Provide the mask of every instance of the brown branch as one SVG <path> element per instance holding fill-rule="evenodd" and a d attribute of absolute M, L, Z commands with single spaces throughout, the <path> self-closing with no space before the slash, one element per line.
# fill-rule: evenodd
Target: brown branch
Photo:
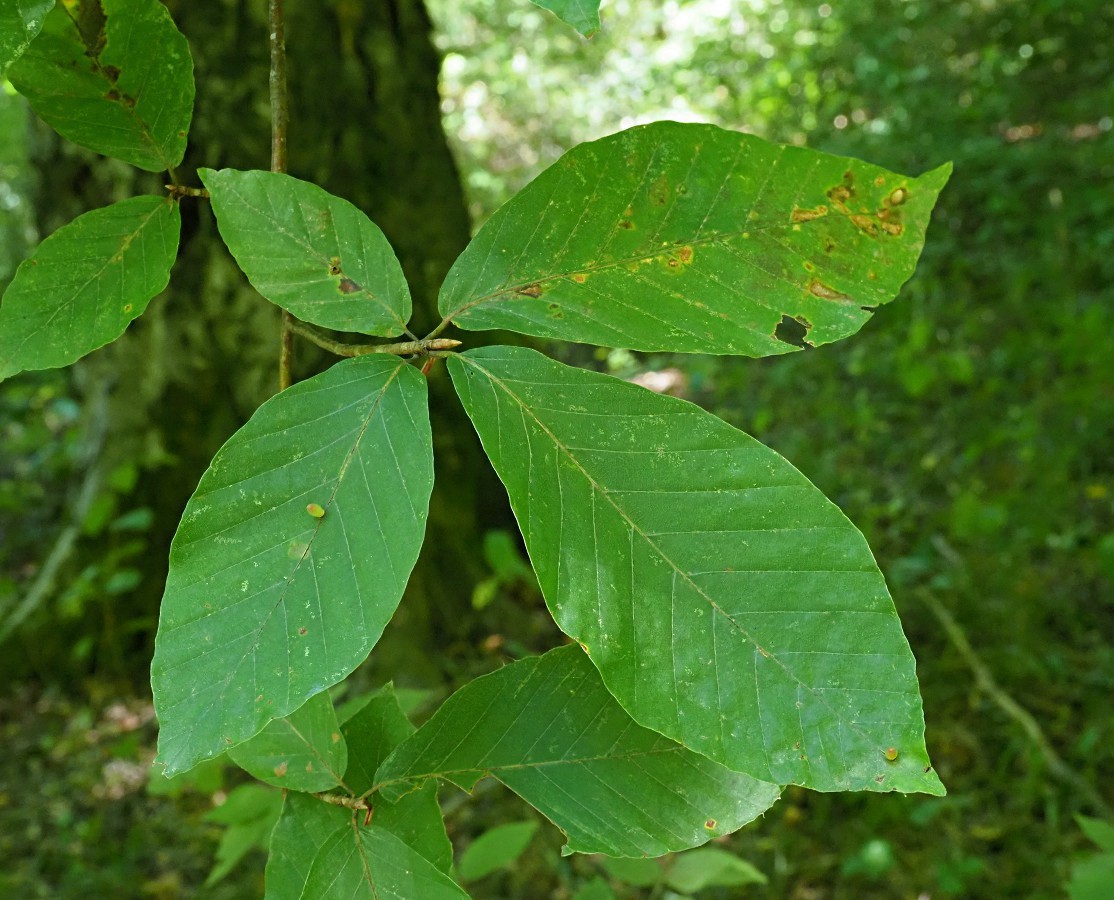
<path fill-rule="evenodd" d="M 428 339 L 386 344 L 354 344 L 333 340 L 311 325 L 292 318 L 288 330 L 293 334 L 298 334 L 318 346 L 338 356 L 351 357 L 373 354 L 416 355 L 438 355 L 459 346 L 462 342 L 451 339 Z"/>
<path fill-rule="evenodd" d="M 272 133 L 271 150 L 271 172 L 285 173 L 287 169 L 287 137 L 289 113 L 287 89 L 287 73 L 283 0 L 269 0 L 268 15 L 269 23 L 270 61 L 269 89 Z M 279 390 L 284 390 L 292 384 L 293 347 L 292 316 L 284 310 L 281 316 L 280 356 L 279 361 Z"/>
<path fill-rule="evenodd" d="M 1094 810 L 1105 817 L 1111 817 L 1111 809 L 1099 792 L 1063 760 L 1052 746 L 1036 719 L 1011 696 L 999 686 L 992 672 L 975 651 L 962 628 L 948 610 L 926 590 L 914 591 L 940 624 L 956 650 L 974 674 L 976 686 L 1013 721 L 1017 723 L 1044 759 L 1050 773 L 1059 780 L 1072 787 L 1089 802 Z"/>

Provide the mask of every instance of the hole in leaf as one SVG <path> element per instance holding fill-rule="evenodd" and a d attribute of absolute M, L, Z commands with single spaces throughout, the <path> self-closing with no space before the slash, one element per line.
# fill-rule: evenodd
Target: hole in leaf
<path fill-rule="evenodd" d="M 787 315 L 783 315 L 782 319 L 775 328 L 774 337 L 778 340 L 791 345 L 804 348 L 813 346 L 805 339 L 813 325 L 807 319 L 791 317 Z"/>

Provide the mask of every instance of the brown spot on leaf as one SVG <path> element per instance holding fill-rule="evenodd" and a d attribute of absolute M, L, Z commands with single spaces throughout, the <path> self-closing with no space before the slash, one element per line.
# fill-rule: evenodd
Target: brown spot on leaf
<path fill-rule="evenodd" d="M 883 230 L 889 234 L 895 236 L 899 236 L 903 233 L 904 227 L 901 223 L 884 221 L 880 223 Z"/>
<path fill-rule="evenodd" d="M 877 236 L 878 232 L 878 226 L 871 217 L 864 215 L 850 215 L 850 220 L 859 230 L 871 237 Z"/>
<path fill-rule="evenodd" d="M 830 209 L 825 205 L 821 205 L 813 209 L 794 208 L 791 214 L 791 218 L 794 223 L 797 223 L 809 221 L 826 216 Z"/>
<path fill-rule="evenodd" d="M 113 88 L 108 91 L 105 95 L 106 99 L 115 102 L 120 100 L 121 95 L 117 90 Z"/>
<path fill-rule="evenodd" d="M 303 636 L 307 634 L 308 633 L 308 629 L 307 628 L 303 626 L 304 627 L 300 627 L 298 631 L 299 635 Z"/>
<path fill-rule="evenodd" d="M 662 173 L 655 181 L 651 187 L 650 193 L 650 197 L 653 204 L 659 206 L 664 206 L 668 201 L 670 193 L 670 188 L 668 179 L 666 175 Z"/>
<path fill-rule="evenodd" d="M 619 222 L 618 227 L 627 230 L 632 230 L 634 227 L 633 221 L 629 219 L 624 219 Z"/>
<path fill-rule="evenodd" d="M 339 742 L 341 738 L 340 732 L 333 732 L 330 736 L 331 742 L 335 744 Z"/>
<path fill-rule="evenodd" d="M 815 279 L 808 284 L 808 291 L 815 296 L 827 300 L 851 300 L 850 296 L 834 289 L 820 281 Z"/>
<path fill-rule="evenodd" d="M 877 176 L 874 181 L 875 186 L 882 187 L 885 183 L 885 178 L 882 176 Z"/>
<path fill-rule="evenodd" d="M 705 821 L 704 826 L 706 830 L 714 830 L 718 824 L 716 819 L 712 818 L 709 818 Z"/>
<path fill-rule="evenodd" d="M 338 289 L 341 293 L 348 294 L 352 294 L 357 292 L 360 290 L 360 286 L 354 281 L 347 277 L 343 277 L 338 284 Z"/>
<path fill-rule="evenodd" d="M 342 274 L 341 263 L 339 257 L 332 257 L 329 261 L 329 273 L 334 276 Z"/>
<path fill-rule="evenodd" d="M 281 778 L 288 772 L 288 762 L 284 761 L 273 768 L 273 772 L 275 776 Z"/>
<path fill-rule="evenodd" d="M 102 66 L 102 70 L 110 82 L 115 83 L 118 79 L 121 71 L 119 67 L 111 65 Z"/>
<path fill-rule="evenodd" d="M 543 292 L 540 284 L 534 283 L 518 289 L 516 289 L 515 293 L 532 298 L 539 298 Z"/>
<path fill-rule="evenodd" d="M 891 761 L 892 762 L 897 760 L 899 756 L 899 752 L 895 747 L 890 747 L 885 750 L 884 755 L 887 761 Z"/>
<path fill-rule="evenodd" d="M 123 306 L 123 311 L 126 313 L 130 313 L 133 309 L 133 304 L 129 303 Z"/>
<path fill-rule="evenodd" d="M 308 761 L 305 767 L 305 772 L 310 773 L 314 771 L 313 763 Z"/>
<path fill-rule="evenodd" d="M 575 283 L 582 284 L 586 282 L 588 276 L 583 273 L 575 273 L 570 277 Z"/>
<path fill-rule="evenodd" d="M 682 246 L 677 252 L 677 257 L 682 263 L 687 265 L 691 263 L 694 255 L 693 250 L 690 246 Z"/>
<path fill-rule="evenodd" d="M 826 253 L 830 253 L 836 248 L 836 244 L 833 238 L 827 235 L 824 242 L 824 249 Z"/>

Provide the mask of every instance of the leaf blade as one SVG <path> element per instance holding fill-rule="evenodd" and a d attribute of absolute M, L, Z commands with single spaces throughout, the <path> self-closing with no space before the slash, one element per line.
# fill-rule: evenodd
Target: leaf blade
<path fill-rule="evenodd" d="M 778 784 L 797 783 L 820 790 L 943 791 L 924 750 L 924 724 L 913 659 L 880 572 L 860 533 L 811 483 L 773 451 L 693 405 L 602 375 L 574 369 L 522 348 L 497 347 L 471 351 L 448 360 L 454 384 L 508 493 L 550 610 L 561 629 L 585 645 L 608 687 L 635 720 L 735 770 Z M 599 427 L 602 415 L 623 427 Z"/>
<path fill-rule="evenodd" d="M 444 778 L 468 790 L 485 775 L 496 777 L 561 828 L 568 837 L 567 852 L 600 852 L 615 856 L 657 855 L 698 845 L 739 828 L 767 809 L 780 795 L 780 788 L 729 770 L 633 722 L 605 688 L 596 670 L 578 647 L 559 648 L 540 657 L 523 659 L 467 684 L 446 701 L 429 722 L 395 750 L 375 775 L 383 797 L 397 797 L 432 778 Z"/>
<path fill-rule="evenodd" d="M 193 64 L 187 40 L 177 29 L 166 8 L 156 0 L 100 0 L 95 4 L 86 2 L 72 15 L 60 4 L 47 15 L 41 34 L 9 71 L 9 79 L 40 117 L 69 141 L 154 172 L 175 168 L 183 159 L 194 100 Z"/>
<path fill-rule="evenodd" d="M 198 173 L 207 188 L 223 239 L 256 290 L 267 299 L 305 321 L 333 329 L 383 336 L 402 335 L 413 308 L 402 268 L 382 231 L 357 207 L 311 183 L 281 173 L 202 169 Z"/>
<path fill-rule="evenodd" d="M 402 360 L 365 357 L 345 361 L 267 401 L 217 455 L 188 505 L 173 543 L 152 671 L 155 706 L 160 718 L 159 759 L 172 775 L 256 735 L 270 720 L 290 714 L 308 698 L 340 680 L 366 658 L 398 604 L 422 542 L 434 474 L 425 380 Z M 321 504 L 326 514 L 319 519 L 306 512 L 307 500 Z"/>
<path fill-rule="evenodd" d="M 4 75 L 11 64 L 20 57 L 40 31 L 46 16 L 54 6 L 54 0 L 32 0 L 26 3 L 17 3 L 5 2 L 0 5 L 0 78 Z"/>
<path fill-rule="evenodd" d="M 312 793 L 328 790 L 340 784 L 347 764 L 348 752 L 332 703 L 326 691 L 313 696 L 289 716 L 269 722 L 260 733 L 229 751 L 229 756 L 235 763 L 258 779 L 281 788 Z"/>
<path fill-rule="evenodd" d="M 468 897 L 451 879 L 394 834 L 376 825 L 362 825 L 359 819 L 360 814 L 329 806 L 305 795 L 292 793 L 287 795 L 281 817 L 273 832 L 266 874 L 267 900 L 284 900 L 307 897 L 329 900 L 333 898 L 377 900 L 423 898 L 455 900 Z"/>
<path fill-rule="evenodd" d="M 575 147 L 496 212 L 459 257 L 443 284 L 438 306 L 444 318 L 467 330 L 506 329 L 531 335 L 649 351 L 699 352 L 767 356 L 838 340 L 859 330 L 877 307 L 891 301 L 915 268 L 933 204 L 947 177 L 949 165 L 913 180 L 861 162 L 795 147 L 772 145 L 758 138 L 705 125 L 658 122 Z M 785 335 L 785 321 L 805 332 L 803 340 Z"/>
<path fill-rule="evenodd" d="M 345 774 L 345 785 L 353 795 L 362 795 L 373 787 L 375 772 L 391 751 L 414 732 L 414 727 L 402 711 L 392 687 L 388 686 L 374 697 L 342 727 L 350 748 L 348 769 Z M 407 794 L 394 802 L 381 798 L 374 798 L 374 823 L 394 834 L 442 872 L 452 874 L 453 851 L 447 835 L 437 796 L 438 784 L 430 783 L 418 790 Z"/>
<path fill-rule="evenodd" d="M 546 10 L 551 12 L 586 38 L 590 38 L 600 31 L 601 26 L 599 12 L 600 0 L 531 0 L 534 4 Z"/>
<path fill-rule="evenodd" d="M 85 213 L 47 237 L 19 267 L 0 304 L 0 381 L 20 371 L 65 366 L 119 337 L 131 322 L 144 312 L 151 299 L 166 287 L 176 256 L 180 232 L 180 214 L 176 203 L 166 198 L 142 195 Z"/>

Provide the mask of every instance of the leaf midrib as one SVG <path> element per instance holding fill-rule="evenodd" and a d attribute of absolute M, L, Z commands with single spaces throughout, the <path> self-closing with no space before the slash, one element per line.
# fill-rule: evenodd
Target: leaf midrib
<path fill-rule="evenodd" d="M 606 499 L 619 515 L 676 574 L 688 584 L 695 593 L 706 601 L 713 610 L 729 622 L 733 628 L 749 640 L 763 657 L 773 662 L 801 689 L 807 692 L 819 704 L 830 712 L 844 726 L 853 731 L 866 741 L 870 736 L 855 723 L 847 721 L 810 686 L 801 681 L 790 667 L 778 656 L 765 649 L 741 624 L 734 619 L 669 557 L 657 545 L 651 538 L 593 477 L 548 426 L 535 415 L 531 407 L 511 390 L 506 383 L 481 365 L 472 357 L 458 355 L 459 360 L 475 367 L 503 390 L 520 408 L 522 412 L 529 415 L 582 475 L 595 493 Z"/>

